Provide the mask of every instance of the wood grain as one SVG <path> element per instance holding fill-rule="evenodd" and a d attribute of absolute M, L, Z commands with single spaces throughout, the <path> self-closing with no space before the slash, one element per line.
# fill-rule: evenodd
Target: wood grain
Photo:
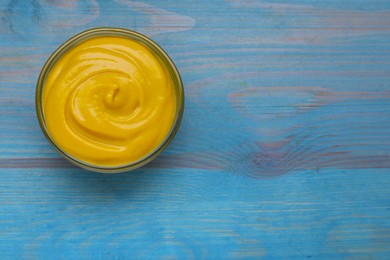
<path fill-rule="evenodd" d="M 258 0 L 196 1 L 128 1 L 0 0 L 0 202 L 0 259 L 286 259 L 297 258 L 344 259 L 390 259 L 390 3 L 384 0 L 364 1 L 262 1 Z M 171 145 L 153 162 L 135 172 L 113 175 L 96 174 L 77 168 L 60 157 L 50 146 L 41 133 L 35 114 L 35 86 L 38 75 L 46 59 L 65 40 L 82 30 L 99 26 L 123 27 L 136 30 L 149 36 L 165 49 L 177 65 L 185 85 L 186 107 L 181 128 Z"/>

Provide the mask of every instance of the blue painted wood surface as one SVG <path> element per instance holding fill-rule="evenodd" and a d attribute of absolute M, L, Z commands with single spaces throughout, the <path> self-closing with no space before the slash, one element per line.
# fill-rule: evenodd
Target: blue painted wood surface
<path fill-rule="evenodd" d="M 390 2 L 385 0 L 361 1 L 256 0 L 200 1 L 129 1 L 1 0 L 0 8 L 0 259 L 186 259 L 329 258 L 390 259 Z M 45 61 L 60 44 L 76 33 L 97 26 L 112 26 L 129 28 L 150 36 L 168 52 L 180 71 L 185 85 L 186 107 L 181 129 L 168 149 L 151 164 L 134 172 L 115 175 L 96 174 L 71 166 L 52 149 L 41 132 L 35 116 L 34 100 L 36 79 Z"/>

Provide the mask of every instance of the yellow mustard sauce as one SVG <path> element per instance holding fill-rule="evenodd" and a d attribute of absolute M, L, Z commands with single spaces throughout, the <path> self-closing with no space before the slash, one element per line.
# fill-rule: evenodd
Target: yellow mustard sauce
<path fill-rule="evenodd" d="M 48 73 L 43 87 L 42 104 L 44 118 L 48 132 L 58 147 L 72 157 L 89 164 L 106 167 L 127 165 L 142 159 L 155 150 L 165 140 L 173 126 L 176 114 L 176 97 L 173 83 L 168 70 L 150 49 L 136 41 L 128 38 L 116 36 L 97 36 L 78 43 L 62 55 L 55 63 Z"/>

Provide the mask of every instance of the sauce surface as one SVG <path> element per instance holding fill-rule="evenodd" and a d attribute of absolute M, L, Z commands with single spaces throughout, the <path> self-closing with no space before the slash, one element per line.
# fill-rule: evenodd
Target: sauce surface
<path fill-rule="evenodd" d="M 116 36 L 100 36 L 83 41 L 69 49 L 53 66 L 48 74 L 44 85 L 42 98 L 44 118 L 50 135 L 58 146 L 69 155 L 81 161 L 98 166 L 123 166 L 142 159 L 155 150 L 165 139 L 169 133 L 175 120 L 176 108 L 176 103 L 174 86 L 168 70 L 150 49 L 134 40 Z"/>

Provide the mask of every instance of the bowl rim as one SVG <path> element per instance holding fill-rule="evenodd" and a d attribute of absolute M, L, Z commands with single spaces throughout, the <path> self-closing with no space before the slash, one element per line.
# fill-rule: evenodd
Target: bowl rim
<path fill-rule="evenodd" d="M 55 150 L 66 159 L 72 163 L 80 167 L 91 171 L 103 173 L 117 173 L 129 171 L 139 168 L 150 162 L 155 158 L 168 146 L 175 136 L 180 126 L 184 111 L 184 92 L 183 83 L 179 71 L 167 53 L 155 42 L 148 37 L 138 32 L 128 29 L 116 27 L 96 27 L 81 32 L 73 36 L 60 45 L 50 56 L 45 63 L 41 70 L 36 84 L 35 99 L 36 114 L 40 127 L 46 138 Z M 173 81 L 176 95 L 176 111 L 175 120 L 172 125 L 171 129 L 164 140 L 152 151 L 149 154 L 138 160 L 125 165 L 113 166 L 101 166 L 88 163 L 76 158 L 67 153 L 57 145 L 51 136 L 46 126 L 42 98 L 45 81 L 53 65 L 71 48 L 81 42 L 98 36 L 118 36 L 132 39 L 142 44 L 150 50 L 156 55 L 162 64 L 168 70 Z"/>

